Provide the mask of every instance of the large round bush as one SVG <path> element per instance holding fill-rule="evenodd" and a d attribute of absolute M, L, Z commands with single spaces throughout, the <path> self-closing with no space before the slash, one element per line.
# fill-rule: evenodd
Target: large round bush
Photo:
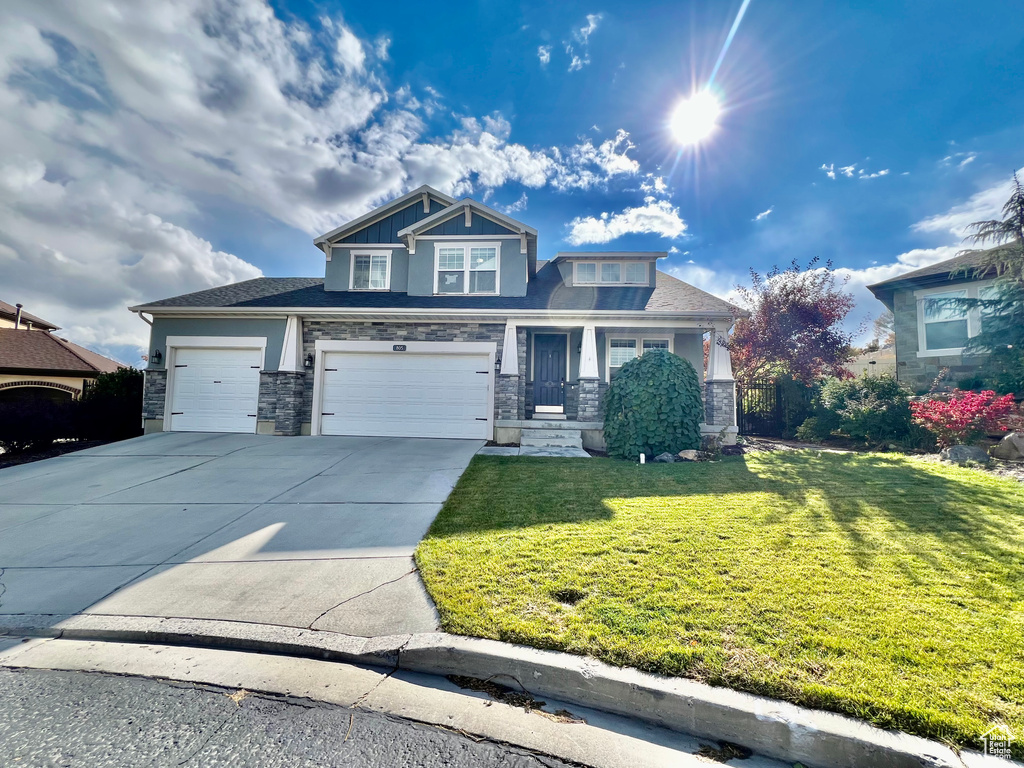
<path fill-rule="evenodd" d="M 817 399 L 814 416 L 806 421 L 796 434 L 800 439 L 823 440 L 835 433 L 869 444 L 906 440 L 912 431 L 911 413 L 908 390 L 893 377 L 888 375 L 871 376 L 865 375 L 857 378 L 828 380 L 823 386 Z"/>
<path fill-rule="evenodd" d="M 650 455 L 700 448 L 700 426 L 703 419 L 703 407 L 697 373 L 691 363 L 665 350 L 650 350 L 622 366 L 607 392 L 605 399 L 604 432 L 609 456 L 636 460 L 640 453 Z"/>

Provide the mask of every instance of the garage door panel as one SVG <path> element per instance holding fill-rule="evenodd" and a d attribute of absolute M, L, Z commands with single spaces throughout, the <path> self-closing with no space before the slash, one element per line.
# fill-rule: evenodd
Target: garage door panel
<path fill-rule="evenodd" d="M 262 353 L 260 349 L 220 349 L 180 348 L 175 351 L 173 380 L 170 404 L 170 429 L 174 431 L 207 431 L 252 433 L 256 431 L 256 414 Z"/>
<path fill-rule="evenodd" d="M 326 353 L 322 385 L 321 433 L 390 436 L 487 438 L 491 405 L 489 387 L 489 357 L 485 354 L 466 354 L 363 353 Z"/>

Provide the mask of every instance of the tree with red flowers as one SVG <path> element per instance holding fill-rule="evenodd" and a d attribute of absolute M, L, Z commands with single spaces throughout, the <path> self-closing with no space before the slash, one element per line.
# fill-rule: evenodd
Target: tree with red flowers
<path fill-rule="evenodd" d="M 915 422 L 921 425 L 934 435 L 939 446 L 944 448 L 957 444 L 967 444 L 987 435 L 1004 431 L 1008 428 L 1001 422 L 1014 408 L 1014 398 L 1012 393 L 998 398 L 993 390 L 978 392 L 955 390 L 948 399 L 935 399 L 912 403 L 911 408 Z"/>
<path fill-rule="evenodd" d="M 843 323 L 854 305 L 853 296 L 845 290 L 846 280 L 839 279 L 830 262 L 821 267 L 815 257 L 804 270 L 795 261 L 784 271 L 776 267 L 763 276 L 751 269 L 751 287 L 738 287 L 740 303 L 750 312 L 749 317 L 737 319 L 729 343 L 735 375 L 741 381 L 787 375 L 806 384 L 827 376 L 847 378 L 853 375 L 842 366 L 853 358 L 851 344 L 854 334 L 844 331 Z"/>

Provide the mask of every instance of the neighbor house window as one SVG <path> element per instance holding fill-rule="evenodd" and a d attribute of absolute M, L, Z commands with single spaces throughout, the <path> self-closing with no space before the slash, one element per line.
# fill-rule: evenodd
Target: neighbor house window
<path fill-rule="evenodd" d="M 494 294 L 498 292 L 499 244 L 467 244 L 465 245 L 436 245 L 435 294 Z"/>
<path fill-rule="evenodd" d="M 955 299 L 992 299 L 998 296 L 993 284 L 989 282 L 980 284 L 968 284 L 953 290 L 943 289 L 920 290 L 915 293 L 919 306 L 918 318 L 919 356 L 932 356 L 944 354 L 960 354 L 971 338 L 980 332 L 985 321 L 993 316 L 992 310 L 980 308 L 965 309 L 956 305 Z"/>
<path fill-rule="evenodd" d="M 647 262 L 634 262 L 603 261 L 598 263 L 590 262 L 574 262 L 574 273 L 573 282 L 577 285 L 649 285 Z"/>
<path fill-rule="evenodd" d="M 390 268 L 391 252 L 371 252 L 365 253 L 353 252 L 352 257 L 352 267 L 350 283 L 350 288 L 354 290 L 388 290 L 390 283 Z"/>

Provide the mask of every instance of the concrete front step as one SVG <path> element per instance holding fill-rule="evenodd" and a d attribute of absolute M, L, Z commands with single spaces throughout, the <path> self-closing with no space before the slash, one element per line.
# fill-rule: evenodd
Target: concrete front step
<path fill-rule="evenodd" d="M 540 448 L 551 447 L 563 447 L 582 448 L 582 436 L 577 432 L 575 436 L 568 434 L 563 434 L 558 436 L 546 437 L 532 436 L 528 430 L 524 430 L 521 437 L 520 444 L 523 447 L 536 447 Z"/>
<path fill-rule="evenodd" d="M 577 429 L 572 429 L 528 428 L 522 430 L 522 437 L 527 437 L 543 439 L 569 437 L 570 438 L 577 438 L 581 437 L 581 430 Z"/>

